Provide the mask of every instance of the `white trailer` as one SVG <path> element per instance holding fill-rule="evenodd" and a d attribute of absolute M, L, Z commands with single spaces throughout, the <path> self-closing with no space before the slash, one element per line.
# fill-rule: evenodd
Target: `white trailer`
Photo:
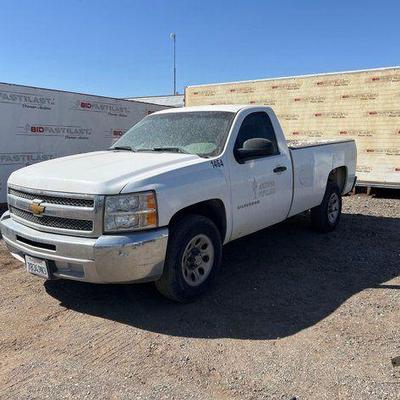
<path fill-rule="evenodd" d="M 166 106 L 99 96 L 3 83 L 0 83 L 0 203 L 6 203 L 6 183 L 9 176 L 12 172 L 22 167 L 38 162 L 58 157 L 103 149 L 107 148 L 129 128 L 150 113 L 167 108 Z"/>

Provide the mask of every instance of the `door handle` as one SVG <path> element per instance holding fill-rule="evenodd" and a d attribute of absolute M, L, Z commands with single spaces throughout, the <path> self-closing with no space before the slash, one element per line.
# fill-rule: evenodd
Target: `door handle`
<path fill-rule="evenodd" d="M 287 167 L 285 166 L 279 166 L 273 169 L 274 174 L 275 173 L 278 173 L 283 172 L 287 170 Z"/>

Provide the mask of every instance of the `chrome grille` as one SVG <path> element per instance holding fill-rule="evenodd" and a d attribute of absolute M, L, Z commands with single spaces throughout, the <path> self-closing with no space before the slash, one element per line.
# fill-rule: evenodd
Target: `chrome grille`
<path fill-rule="evenodd" d="M 93 222 L 91 221 L 73 219 L 63 218 L 48 216 L 38 217 L 27 211 L 22 210 L 11 206 L 10 208 L 10 212 L 18 217 L 23 218 L 23 219 L 42 226 L 46 226 L 55 228 L 72 230 L 83 231 L 87 231 L 89 232 L 93 230 Z"/>
<path fill-rule="evenodd" d="M 32 200 L 39 198 L 43 201 L 50 204 L 54 204 L 70 206 L 79 207 L 85 207 L 92 208 L 94 205 L 94 199 L 82 199 L 76 198 L 60 197 L 31 193 L 14 189 L 9 187 L 8 193 L 17 197 Z"/>
<path fill-rule="evenodd" d="M 98 237 L 102 235 L 103 231 L 103 218 L 104 196 L 99 195 L 77 194 L 50 191 L 36 190 L 11 185 L 8 189 L 8 202 L 11 215 L 17 221 L 34 229 L 41 231 L 77 236 L 92 237 Z M 34 206 L 38 207 L 43 209 L 40 215 L 36 214 L 37 210 Z"/>

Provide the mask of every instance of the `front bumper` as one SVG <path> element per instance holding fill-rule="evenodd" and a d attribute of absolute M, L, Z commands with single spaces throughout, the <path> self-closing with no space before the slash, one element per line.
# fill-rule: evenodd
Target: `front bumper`
<path fill-rule="evenodd" d="M 47 260 L 52 277 L 70 279 L 95 283 L 124 283 L 150 281 L 159 279 L 163 271 L 164 261 L 166 253 L 168 237 L 168 228 L 163 228 L 140 232 L 115 235 L 105 235 L 95 238 L 76 237 L 43 232 L 35 230 L 13 220 L 7 211 L 0 219 L 0 227 L 3 238 L 13 256 L 23 262 L 25 255 Z"/>

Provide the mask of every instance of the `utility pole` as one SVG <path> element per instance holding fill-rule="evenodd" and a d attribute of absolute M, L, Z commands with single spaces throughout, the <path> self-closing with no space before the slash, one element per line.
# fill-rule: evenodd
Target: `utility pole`
<path fill-rule="evenodd" d="M 177 94 L 176 89 L 176 33 L 172 33 L 171 32 L 170 37 L 173 41 L 173 82 L 174 84 L 173 95 L 175 95 Z"/>

